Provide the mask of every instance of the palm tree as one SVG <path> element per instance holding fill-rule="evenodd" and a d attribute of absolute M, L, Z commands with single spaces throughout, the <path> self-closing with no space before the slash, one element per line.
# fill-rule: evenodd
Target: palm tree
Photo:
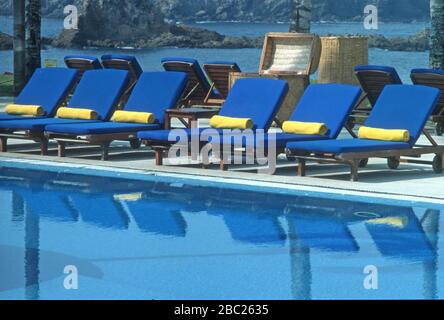
<path fill-rule="evenodd" d="M 291 0 L 292 10 L 291 9 L 292 15 L 291 19 L 290 32 L 309 33 L 311 28 L 312 12 L 312 0 Z"/>
<path fill-rule="evenodd" d="M 430 67 L 438 69 L 444 69 L 444 0 L 431 0 L 430 3 L 431 18 L 432 24 L 431 40 L 430 63 Z"/>
<path fill-rule="evenodd" d="M 13 0 L 14 32 L 14 41 L 13 39 L 14 47 L 14 95 L 18 95 L 24 86 L 25 85 L 26 67 L 25 35 L 25 0 Z"/>
<path fill-rule="evenodd" d="M 26 77 L 28 80 L 35 70 L 41 66 L 41 0 L 29 0 L 26 9 Z"/>

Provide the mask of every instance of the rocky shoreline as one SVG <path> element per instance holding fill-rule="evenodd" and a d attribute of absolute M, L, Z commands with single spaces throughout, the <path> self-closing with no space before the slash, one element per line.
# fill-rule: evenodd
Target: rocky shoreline
<path fill-rule="evenodd" d="M 221 35 L 215 32 L 184 26 L 180 28 L 176 27 L 155 37 L 146 38 L 133 42 L 122 40 L 114 40 L 108 39 L 94 40 L 78 39 L 78 31 L 65 31 L 61 35 L 54 39 L 45 38 L 42 43 L 46 46 L 51 46 L 59 48 L 74 48 L 78 49 L 89 48 L 132 48 L 139 49 L 169 47 L 188 48 L 212 48 L 217 49 L 224 48 L 228 49 L 251 48 L 261 48 L 263 43 L 263 37 L 252 38 L 244 37 L 230 37 Z M 382 49 L 391 51 L 420 52 L 429 50 L 429 44 L 430 30 L 427 29 L 417 34 L 406 38 L 388 38 L 382 35 L 373 35 L 369 37 L 369 47 Z M 0 32 L 0 50 L 13 50 L 13 40 L 12 36 Z"/>

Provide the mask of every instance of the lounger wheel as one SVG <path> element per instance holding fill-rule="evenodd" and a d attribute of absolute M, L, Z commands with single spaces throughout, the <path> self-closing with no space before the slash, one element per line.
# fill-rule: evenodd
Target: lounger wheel
<path fill-rule="evenodd" d="M 291 153 L 287 148 L 285 151 L 287 161 L 294 162 L 298 161 L 297 160 L 297 158 L 293 155 Z"/>
<path fill-rule="evenodd" d="M 393 170 L 395 170 L 399 168 L 400 163 L 400 159 L 395 157 L 391 157 L 387 159 L 387 163 L 389 168 Z"/>
<path fill-rule="evenodd" d="M 436 133 L 438 136 L 442 136 L 444 133 L 444 123 L 437 123 L 436 128 Z"/>
<path fill-rule="evenodd" d="M 130 140 L 130 145 L 132 149 L 139 149 L 141 145 L 141 140 L 137 139 L 132 139 L 134 140 Z"/>
<path fill-rule="evenodd" d="M 438 155 L 436 155 L 433 160 L 433 169 L 435 173 L 439 174 L 443 173 L 443 161 L 442 156 Z"/>
<path fill-rule="evenodd" d="M 361 159 L 359 163 L 359 167 L 362 168 L 363 168 L 367 167 L 369 160 L 368 158 L 364 158 L 366 159 Z"/>

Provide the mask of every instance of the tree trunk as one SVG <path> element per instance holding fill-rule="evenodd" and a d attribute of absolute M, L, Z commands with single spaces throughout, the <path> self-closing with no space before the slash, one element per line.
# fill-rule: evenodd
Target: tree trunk
<path fill-rule="evenodd" d="M 292 6 L 292 18 L 290 28 L 290 32 L 306 33 L 310 33 L 312 16 L 312 0 L 291 0 Z"/>
<path fill-rule="evenodd" d="M 431 18 L 432 24 L 431 40 L 430 63 L 430 67 L 437 69 L 444 69 L 444 0 L 431 0 L 430 3 Z"/>
<path fill-rule="evenodd" d="M 27 8 L 26 13 L 26 77 L 28 80 L 37 68 L 41 67 L 41 0 L 28 0 Z"/>
<path fill-rule="evenodd" d="M 25 36 L 25 0 L 13 0 L 14 32 L 14 37 L 13 41 L 14 51 L 14 95 L 17 96 L 21 91 L 25 84 L 26 66 Z"/>

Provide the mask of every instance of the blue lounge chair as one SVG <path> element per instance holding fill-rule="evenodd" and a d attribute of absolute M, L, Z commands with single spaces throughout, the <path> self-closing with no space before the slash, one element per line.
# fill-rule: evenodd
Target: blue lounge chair
<path fill-rule="evenodd" d="M 45 115 L 40 117 L 23 116 L 0 113 L 0 121 L 5 120 L 13 120 L 50 117 L 54 116 L 57 109 L 66 99 L 73 87 L 77 76 L 77 71 L 64 68 L 45 68 L 43 69 L 37 69 L 19 95 L 15 100 L 15 104 L 28 105 L 38 105 L 43 108 Z"/>
<path fill-rule="evenodd" d="M 40 152 L 43 156 L 47 153 L 48 145 L 48 138 L 44 136 L 45 127 L 52 124 L 89 123 L 104 121 L 109 120 L 122 94 L 128 80 L 128 72 L 120 70 L 91 70 L 86 71 L 68 104 L 69 108 L 85 108 L 95 110 L 99 116 L 99 120 L 85 120 L 54 118 L 31 119 L 0 121 L 0 136 L 3 140 L 3 147 L 2 151 L 6 151 L 6 138 L 33 140 L 40 143 Z"/>
<path fill-rule="evenodd" d="M 432 114 L 432 121 L 436 122 L 436 132 L 438 136 L 442 136 L 444 133 L 444 70 L 428 69 L 414 69 L 411 73 L 411 78 L 414 84 L 419 85 L 423 85 L 438 88 L 441 92 L 441 96 L 438 104 Z"/>
<path fill-rule="evenodd" d="M 110 143 L 115 140 L 120 140 L 129 141 L 134 149 L 141 145 L 137 137 L 137 131 L 156 130 L 163 129 L 166 110 L 177 107 L 186 85 L 187 74 L 179 72 L 148 72 L 141 75 L 127 103 L 123 109 L 127 111 L 148 112 L 155 114 L 156 123 L 150 124 L 110 122 L 105 122 L 73 124 L 59 124 L 49 125 L 45 127 L 46 135 L 49 139 L 55 139 L 59 144 L 59 156 L 64 156 L 66 143 L 71 142 L 96 145 L 102 146 L 102 160 L 108 159 L 108 151 Z"/>
<path fill-rule="evenodd" d="M 171 71 L 184 72 L 188 74 L 188 82 L 183 101 L 184 105 L 188 106 L 193 105 L 207 105 L 206 101 L 210 98 L 214 97 L 219 98 L 218 94 L 214 92 L 212 87 L 200 65 L 197 60 L 190 58 L 164 58 L 160 61 L 166 71 Z"/>
<path fill-rule="evenodd" d="M 363 65 L 355 67 L 355 74 L 365 94 L 356 106 L 359 106 L 367 98 L 371 106 L 368 108 L 356 108 L 353 113 L 351 118 L 352 122 L 359 118 L 363 120 L 367 118 L 372 108 L 376 103 L 385 86 L 395 84 L 403 84 L 395 68 L 386 66 L 368 65 Z"/>
<path fill-rule="evenodd" d="M 286 143 L 294 141 L 303 141 L 326 140 L 336 139 L 339 135 L 344 127 L 347 119 L 350 113 L 356 104 L 362 92 L 358 87 L 352 85 L 334 84 L 315 84 L 308 87 L 299 102 L 289 121 L 312 122 L 324 123 L 327 127 L 328 131 L 326 135 L 307 135 L 283 133 L 277 133 L 273 135 L 278 153 L 285 151 Z M 269 142 L 270 136 L 265 136 L 263 140 L 254 139 L 254 146 L 247 142 L 246 147 L 255 147 L 259 144 L 267 149 Z M 355 134 L 347 127 L 351 136 Z"/>
<path fill-rule="evenodd" d="M 128 84 L 128 88 L 126 90 L 125 95 L 129 95 L 143 72 L 142 68 L 139 63 L 136 57 L 134 56 L 118 54 L 108 54 L 101 57 L 103 67 L 107 69 L 115 69 L 124 70 L 128 71 L 130 76 L 130 80 Z"/>
<path fill-rule="evenodd" d="M 92 70 L 102 69 L 103 67 L 98 58 L 90 56 L 82 55 L 69 55 L 71 56 L 66 56 L 64 59 L 66 66 L 69 68 L 78 70 L 78 76 L 77 80 L 80 81 L 80 80 L 85 72 L 85 71 Z"/>
<path fill-rule="evenodd" d="M 216 98 L 206 100 L 208 103 L 223 104 L 228 95 L 230 87 L 229 83 L 229 79 L 230 73 L 237 72 L 242 72 L 238 65 L 234 62 L 220 61 L 211 61 L 203 64 L 203 68 L 211 81 L 212 81 L 212 89 L 214 90 Z"/>
<path fill-rule="evenodd" d="M 383 91 L 365 124 L 369 127 L 385 129 L 401 129 L 408 130 L 410 137 L 410 142 L 398 142 L 363 139 L 348 139 L 323 141 L 293 142 L 287 143 L 287 152 L 299 159 L 298 172 L 300 176 L 305 175 L 306 160 L 331 161 L 351 165 L 351 180 L 356 182 L 358 175 L 358 166 L 366 164 L 367 159 L 372 157 L 387 158 L 390 169 L 395 169 L 399 166 L 402 156 L 409 157 L 418 157 L 425 154 L 436 154 L 433 162 L 410 159 L 402 159 L 406 162 L 426 164 L 432 164 L 436 173 L 442 173 L 444 148 L 438 145 L 424 128 L 427 120 L 437 104 L 440 94 L 439 90 L 430 87 L 406 85 L 388 85 Z M 421 134 L 423 131 L 432 146 L 415 146 Z"/>
<path fill-rule="evenodd" d="M 288 84 L 284 81 L 271 79 L 261 78 L 251 79 L 241 79 L 236 82 L 231 91 L 220 112 L 221 116 L 244 118 L 250 118 L 255 125 L 254 130 L 260 129 L 264 130 L 268 130 L 286 95 L 288 90 Z M 138 133 L 138 137 L 153 147 L 156 153 L 156 165 L 162 165 L 165 152 L 179 141 L 176 139 L 170 140 L 171 130 L 159 130 L 157 131 L 143 131 Z M 197 135 L 197 139 L 201 140 L 206 137 L 199 137 L 203 129 L 187 129 L 186 132 L 188 141 L 191 141 L 192 135 Z M 203 141 L 202 143 L 206 144 L 210 141 Z M 221 135 L 223 130 L 218 130 Z M 225 166 L 222 162 L 220 166 Z M 180 141 L 183 143 L 187 141 Z"/>

